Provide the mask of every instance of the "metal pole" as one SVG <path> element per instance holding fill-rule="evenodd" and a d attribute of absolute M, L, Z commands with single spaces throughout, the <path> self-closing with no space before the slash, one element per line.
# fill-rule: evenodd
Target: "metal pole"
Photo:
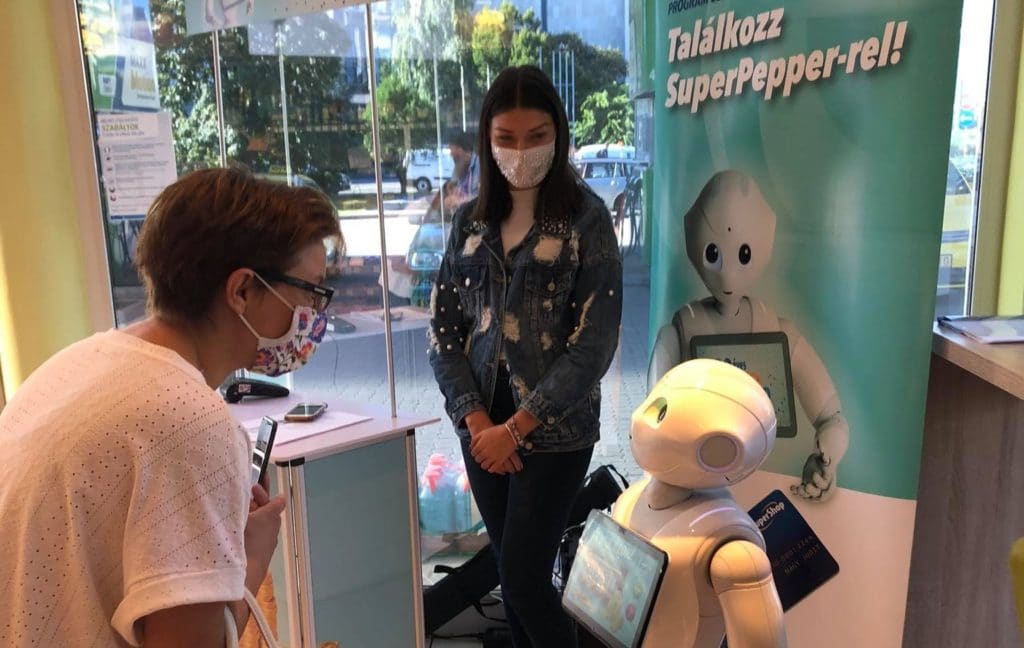
<path fill-rule="evenodd" d="M 284 140 L 284 146 L 286 175 L 287 181 L 289 186 L 293 185 L 293 176 L 290 155 L 290 145 L 288 107 L 283 48 L 283 34 L 281 29 L 282 21 L 276 22 L 276 37 L 278 53 L 280 87 L 282 114 L 282 129 Z"/>
<path fill-rule="evenodd" d="M 221 60 L 219 42 L 219 31 L 215 29 L 212 33 L 212 61 L 214 76 L 214 85 L 217 120 L 219 153 L 219 163 L 221 168 L 226 168 L 228 164 L 226 146 L 226 131 L 223 100 L 223 89 L 221 71 Z M 232 375 L 236 378 L 242 378 L 245 374 L 244 370 L 235 370 Z"/>
<path fill-rule="evenodd" d="M 384 215 L 381 158 L 381 146 L 379 128 L 379 109 L 377 101 L 377 86 L 376 69 L 374 61 L 373 26 L 371 5 L 367 4 L 365 10 L 366 22 L 369 92 L 372 120 L 373 155 L 375 171 L 377 205 L 381 251 L 381 260 L 383 285 L 383 298 L 387 378 L 389 389 L 392 419 L 397 417 L 393 340 L 392 333 L 388 259 L 387 254 L 385 220 Z"/>
<path fill-rule="evenodd" d="M 572 146 L 575 147 L 576 143 L 575 124 L 576 120 L 576 102 L 575 59 L 575 51 L 573 50 L 571 54 L 571 90 L 570 94 L 571 110 L 571 130 L 572 136 L 571 138 Z"/>
<path fill-rule="evenodd" d="M 560 55 L 561 60 L 560 62 L 562 86 L 563 109 L 568 105 L 568 63 L 569 57 L 566 50 L 561 50 Z M 568 117 L 568 112 L 566 116 Z"/>
<path fill-rule="evenodd" d="M 462 119 L 462 130 L 464 134 L 467 130 L 466 109 L 466 94 L 465 83 L 464 64 L 460 61 L 460 83 L 461 97 Z"/>
<path fill-rule="evenodd" d="M 564 52 L 561 50 L 556 50 L 556 56 L 553 65 L 556 71 L 556 88 L 560 99 L 564 99 L 564 87 L 562 71 L 562 59 Z"/>
<path fill-rule="evenodd" d="M 215 30 L 212 33 L 212 60 L 214 76 L 215 94 L 219 147 L 219 159 L 221 167 L 227 167 L 226 137 L 221 70 L 221 61 L 219 43 L 219 31 Z"/>
<path fill-rule="evenodd" d="M 437 177 L 441 182 L 439 189 L 441 199 L 440 204 L 441 219 L 443 227 L 445 220 L 444 187 L 443 166 L 441 156 L 441 133 L 440 110 L 438 75 L 438 65 L 436 51 L 433 54 L 433 81 L 434 87 L 435 109 L 436 143 L 435 154 L 437 158 Z"/>

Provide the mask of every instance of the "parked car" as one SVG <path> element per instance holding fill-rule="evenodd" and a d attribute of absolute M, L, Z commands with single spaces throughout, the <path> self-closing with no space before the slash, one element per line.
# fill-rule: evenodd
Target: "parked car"
<path fill-rule="evenodd" d="M 603 158 L 625 159 L 632 160 L 636 158 L 635 151 L 635 147 L 617 144 L 607 144 L 600 144 L 586 145 L 577 149 L 573 157 L 577 163 L 581 162 L 585 160 Z"/>
<path fill-rule="evenodd" d="M 445 147 L 436 150 L 426 149 L 414 149 L 407 152 L 406 157 L 406 176 L 418 193 L 423 194 L 431 192 L 435 187 L 439 186 L 452 177 L 454 173 L 454 161 L 449 150 Z M 438 167 L 438 156 L 440 156 L 441 164 L 440 175 Z"/>
<path fill-rule="evenodd" d="M 292 186 L 310 186 L 315 189 L 319 189 L 329 196 L 331 195 L 317 181 L 302 173 L 292 173 Z M 337 187 L 336 191 L 343 191 L 351 188 L 352 184 L 347 174 L 340 172 L 332 174 L 333 180 Z M 256 177 L 273 182 L 288 182 L 288 175 L 284 171 L 276 172 L 272 171 L 269 173 L 258 173 L 254 174 Z"/>
<path fill-rule="evenodd" d="M 410 305 L 420 307 L 429 307 L 429 300 L 432 287 L 443 258 L 446 238 L 450 233 L 450 223 L 431 222 L 420 225 L 408 249 L 406 260 L 406 264 L 413 275 L 413 285 L 410 298 Z"/>
<path fill-rule="evenodd" d="M 579 160 L 578 167 L 580 174 L 591 189 L 601 197 L 610 211 L 614 214 L 622 208 L 628 181 L 641 174 L 647 165 L 634 159 L 598 158 Z"/>

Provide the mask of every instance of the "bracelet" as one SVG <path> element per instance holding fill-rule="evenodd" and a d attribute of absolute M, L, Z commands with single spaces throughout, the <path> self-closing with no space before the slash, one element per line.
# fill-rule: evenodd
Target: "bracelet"
<path fill-rule="evenodd" d="M 517 448 L 522 448 L 524 445 L 523 439 L 518 430 L 518 427 L 513 416 L 504 422 L 504 426 L 507 431 L 514 442 Z"/>

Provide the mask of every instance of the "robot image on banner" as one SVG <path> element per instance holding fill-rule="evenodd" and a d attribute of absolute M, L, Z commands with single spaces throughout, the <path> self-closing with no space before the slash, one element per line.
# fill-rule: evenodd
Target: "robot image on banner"
<path fill-rule="evenodd" d="M 623 493 L 613 507 L 612 517 L 618 523 L 640 534 L 668 554 L 668 566 L 650 617 L 642 648 L 719 648 L 725 635 L 731 648 L 777 648 L 786 646 L 783 612 L 762 537 L 754 521 L 736 503 L 726 487 L 747 477 L 767 458 L 775 439 L 776 423 L 774 406 L 759 383 L 745 372 L 722 361 L 699 359 L 674 367 L 658 382 L 642 405 L 632 414 L 631 447 L 639 466 L 646 471 L 645 478 Z"/>
<path fill-rule="evenodd" d="M 775 234 L 776 216 L 753 179 L 740 171 L 728 170 L 716 174 L 707 183 L 684 219 L 686 254 L 712 296 L 684 304 L 673 317 L 673 321 L 659 330 L 652 353 L 648 374 L 648 385 L 653 385 L 671 368 L 691 358 L 691 341 L 698 336 L 782 332 L 787 340 L 793 387 L 802 408 L 815 429 L 815 444 L 804 465 L 801 483 L 791 486 L 792 493 L 809 500 L 825 500 L 835 492 L 838 465 L 849 446 L 849 431 L 838 394 L 826 368 L 813 347 L 792 322 L 779 317 L 772 308 L 749 294 L 750 287 L 763 273 L 771 258 Z"/>

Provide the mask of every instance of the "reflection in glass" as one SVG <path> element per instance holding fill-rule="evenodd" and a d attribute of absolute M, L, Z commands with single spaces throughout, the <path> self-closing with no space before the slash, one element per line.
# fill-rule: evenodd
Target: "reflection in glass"
<path fill-rule="evenodd" d="M 988 77 L 994 3 L 990 0 L 966 0 L 964 4 L 950 146 L 937 291 L 936 316 L 965 314 L 969 308 L 971 273 L 973 262 L 978 190 L 980 184 L 981 148 L 988 91 Z"/>
<path fill-rule="evenodd" d="M 575 0 L 389 0 L 372 3 L 373 51 L 368 53 L 365 6 L 345 7 L 219 30 L 216 47 L 210 33 L 188 34 L 181 0 L 79 0 L 83 38 L 95 114 L 165 113 L 174 175 L 220 163 L 221 132 L 228 161 L 269 180 L 319 188 L 334 202 L 346 244 L 328 240 L 329 334 L 310 364 L 286 380 L 292 389 L 336 398 L 389 405 L 384 317 L 391 319 L 398 410 L 444 417 L 441 398 L 426 356 L 431 286 L 449 235 L 453 211 L 475 196 L 479 179 L 478 118 L 485 91 L 500 71 L 510 65 L 538 64 L 552 77 L 568 110 L 574 143 L 573 160 L 583 179 L 607 204 L 621 242 L 625 268 L 624 320 L 618 355 L 604 381 L 602 438 L 593 462 L 615 464 L 625 475 L 638 476 L 628 444 L 628 416 L 644 397 L 647 356 L 649 270 L 645 260 L 641 176 L 649 160 L 634 152 L 634 101 L 628 89 L 626 2 L 610 3 L 599 12 Z M 144 295 L 132 262 L 135 238 L 143 217 L 115 219 L 105 199 L 105 217 L 118 326 L 126 325 L 144 314 Z M 434 452 L 458 459 L 457 440 L 447 420 L 417 433 L 420 469 Z M 155 92 L 123 92 L 127 59 L 155 69 Z M 369 71 L 375 65 L 381 147 L 379 196 L 375 169 Z M 214 54 L 220 61 L 223 124 L 218 123 Z M 651 140 L 649 97 L 640 128 L 645 142 Z M 378 210 L 382 210 L 387 256 L 382 258 Z M 383 290 L 390 291 L 391 313 L 384 313 Z M 105 186 L 118 178 L 100 168 Z"/>

